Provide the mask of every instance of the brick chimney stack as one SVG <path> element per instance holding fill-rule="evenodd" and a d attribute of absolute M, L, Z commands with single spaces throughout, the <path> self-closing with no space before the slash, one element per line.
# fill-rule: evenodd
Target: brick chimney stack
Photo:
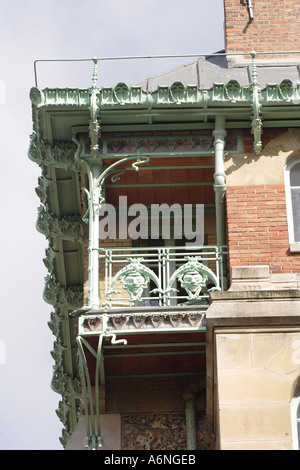
<path fill-rule="evenodd" d="M 244 52 L 252 51 L 259 52 L 271 52 L 300 51 L 300 0 L 224 0 L 225 18 L 225 45 L 227 53 Z M 299 57 L 300 54 L 280 54 L 281 57 Z M 279 56 L 269 54 L 268 58 L 275 58 Z M 258 55 L 257 59 L 263 57 Z M 262 58 L 266 59 L 266 55 Z"/>

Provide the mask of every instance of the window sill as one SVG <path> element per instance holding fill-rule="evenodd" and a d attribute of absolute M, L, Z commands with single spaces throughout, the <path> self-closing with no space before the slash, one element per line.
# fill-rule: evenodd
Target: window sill
<path fill-rule="evenodd" d="M 300 242 L 292 242 L 294 243 L 290 243 L 290 253 L 300 253 Z"/>

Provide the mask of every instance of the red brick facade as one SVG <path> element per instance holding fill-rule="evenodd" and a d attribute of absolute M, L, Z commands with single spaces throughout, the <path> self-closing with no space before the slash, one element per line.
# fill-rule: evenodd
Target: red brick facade
<path fill-rule="evenodd" d="M 300 254 L 290 254 L 286 209 L 285 190 L 283 185 L 257 185 L 253 186 L 235 186 L 227 188 L 227 223 L 229 254 L 229 266 L 269 265 L 271 273 L 300 272 Z"/>
<path fill-rule="evenodd" d="M 226 46 L 227 53 L 250 51 L 260 52 L 269 51 L 299 51 L 300 47 L 300 4 L 299 0 L 277 0 L 272 2 L 264 0 L 252 0 L 253 12 L 253 20 L 250 22 L 249 12 L 247 6 L 247 1 L 233 0 L 224 0 L 225 16 Z"/>

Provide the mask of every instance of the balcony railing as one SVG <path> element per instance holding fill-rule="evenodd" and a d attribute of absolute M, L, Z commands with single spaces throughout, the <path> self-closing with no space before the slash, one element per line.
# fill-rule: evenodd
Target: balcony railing
<path fill-rule="evenodd" d="M 100 263 L 102 275 L 100 282 L 100 296 L 102 306 L 106 308 L 154 306 L 171 306 L 208 305 L 209 291 L 226 290 L 225 262 L 228 248 L 224 246 L 192 246 L 169 247 L 161 246 L 159 247 L 148 247 L 138 248 L 130 247 L 99 249 Z"/>

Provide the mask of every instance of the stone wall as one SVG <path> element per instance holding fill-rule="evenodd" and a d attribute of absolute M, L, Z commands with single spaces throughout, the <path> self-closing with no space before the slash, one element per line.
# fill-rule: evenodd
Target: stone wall
<path fill-rule="evenodd" d="M 281 289 L 271 283 L 272 277 L 268 278 L 268 267 L 255 267 L 234 268 L 232 275 L 233 281 L 229 291 L 212 294 L 212 302 L 207 312 L 207 392 L 208 402 L 207 411 L 208 421 L 217 436 L 217 448 L 223 450 L 289 450 L 293 449 L 291 417 L 291 402 L 295 394 L 300 374 L 300 293 L 299 289 Z"/>

